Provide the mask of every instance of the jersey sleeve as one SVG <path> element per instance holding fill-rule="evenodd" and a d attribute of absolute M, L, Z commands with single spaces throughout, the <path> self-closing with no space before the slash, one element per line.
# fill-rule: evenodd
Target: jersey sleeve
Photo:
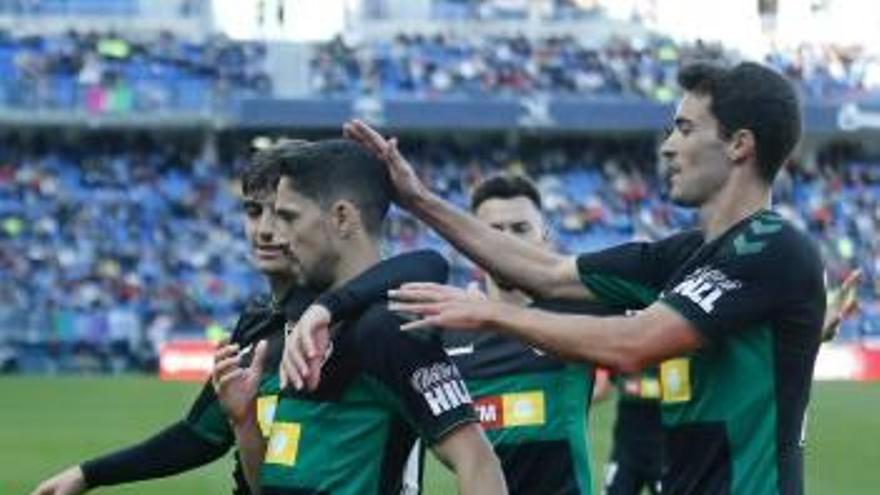
<path fill-rule="evenodd" d="M 702 242 L 701 237 L 696 231 L 678 234 L 657 242 L 632 242 L 593 253 L 578 255 L 577 266 L 581 282 L 604 304 L 627 309 L 642 309 L 655 301 L 666 282 L 673 274 L 673 270 L 683 262 L 686 255 L 694 250 L 697 245 Z"/>
<path fill-rule="evenodd" d="M 428 282 L 445 283 L 448 277 L 449 269 L 448 262 L 437 252 L 430 250 L 420 250 L 395 256 L 382 261 L 338 289 L 323 294 L 315 301 L 330 311 L 333 321 L 338 321 L 361 312 L 375 301 L 385 298 L 388 291 L 408 282 Z"/>
<path fill-rule="evenodd" d="M 427 445 L 431 446 L 462 425 L 477 422 L 471 398 L 457 368 L 443 350 L 441 343 L 436 335 L 410 333 L 400 331 L 401 319 L 383 308 L 374 307 L 360 320 L 356 329 L 362 365 L 366 374 L 375 380 L 389 402 L 418 432 Z"/>
<path fill-rule="evenodd" d="M 713 256 L 693 268 L 663 294 L 660 301 L 674 309 L 694 325 L 697 330 L 712 342 L 739 330 L 744 330 L 765 323 L 781 323 L 791 319 L 817 320 L 817 339 L 824 307 L 824 283 L 819 255 L 810 241 L 791 227 L 787 227 L 758 238 L 750 233 L 741 233 L 732 239 Z M 806 326 L 815 326 L 808 321 Z"/>
<path fill-rule="evenodd" d="M 220 446 L 230 446 L 234 441 L 233 433 L 211 383 L 207 382 L 203 387 L 198 397 L 191 407 L 184 421 L 188 424 L 195 433 L 205 440 Z"/>
<path fill-rule="evenodd" d="M 218 445 L 228 446 L 234 443 L 234 435 L 228 423 L 217 396 L 209 379 L 204 385 L 195 401 L 190 408 L 184 420 L 186 424 L 190 426 L 195 433 L 205 440 Z M 247 337 L 246 333 L 256 319 L 256 313 L 251 310 L 244 310 L 238 320 L 231 335 L 231 341 L 244 345 Z M 252 301 L 248 305 L 253 306 L 258 304 Z"/>

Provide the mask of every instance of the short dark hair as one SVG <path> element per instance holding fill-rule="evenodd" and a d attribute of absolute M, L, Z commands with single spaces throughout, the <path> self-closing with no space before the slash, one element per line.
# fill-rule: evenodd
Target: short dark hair
<path fill-rule="evenodd" d="M 525 197 L 532 201 L 538 210 L 542 211 L 542 199 L 539 190 L 532 180 L 522 175 L 503 174 L 492 176 L 481 182 L 474 190 L 471 196 L 471 210 L 476 211 L 483 202 L 492 199 L 510 199 L 518 197 Z"/>
<path fill-rule="evenodd" d="M 758 167 L 761 177 L 771 184 L 779 170 L 788 158 L 799 140 L 802 132 L 802 118 L 800 102 L 792 84 L 779 73 L 758 63 L 744 62 L 729 68 L 706 62 L 696 62 L 682 68 L 678 75 L 678 83 L 686 91 L 711 97 L 710 112 L 719 121 L 723 138 L 729 138 L 736 130 L 747 129 L 754 133 Z"/>
<path fill-rule="evenodd" d="M 284 149 L 309 144 L 309 141 L 304 140 L 283 138 L 266 147 L 257 150 L 253 153 L 250 163 L 240 173 L 241 191 L 244 196 L 251 196 L 275 191 L 280 177 L 279 158 Z"/>
<path fill-rule="evenodd" d="M 292 179 L 298 192 L 316 201 L 324 209 L 339 200 L 349 200 L 359 208 L 366 229 L 371 235 L 378 236 L 381 231 L 383 221 L 390 205 L 392 190 L 387 167 L 369 151 L 351 139 L 329 139 L 296 146 L 282 145 L 278 160 L 280 175 Z"/>

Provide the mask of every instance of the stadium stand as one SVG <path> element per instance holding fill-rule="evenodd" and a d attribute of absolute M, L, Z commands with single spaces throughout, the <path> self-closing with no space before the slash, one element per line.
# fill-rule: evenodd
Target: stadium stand
<path fill-rule="evenodd" d="M 0 32 L 0 68 L 6 76 L 0 84 L 0 105 L 20 109 L 83 109 L 92 114 L 124 114 L 169 109 L 193 111 L 228 105 L 236 99 L 251 96 L 269 97 L 272 93 L 271 79 L 264 70 L 265 47 L 259 43 L 232 42 L 219 35 L 202 42 L 183 40 L 168 32 L 154 37 L 131 37 L 111 32 L 98 34 L 70 31 L 64 34 L 40 36 L 17 36 Z"/>
<path fill-rule="evenodd" d="M 247 261 L 233 178 L 244 159 L 244 149 L 220 163 L 178 145 L 151 142 L 110 147 L 97 145 L 98 137 L 77 148 L 50 142 L 36 146 L 8 139 L 0 149 L 0 288 L 0 341 L 22 369 L 119 369 L 154 366 L 158 347 L 171 337 L 200 336 L 220 327 L 228 328 L 247 298 L 262 289 L 260 280 Z M 601 143 L 555 144 L 515 149 L 499 145 L 460 148 L 440 141 L 413 145 L 421 171 L 435 189 L 464 207 L 471 186 L 485 175 L 501 171 L 528 172 L 538 179 L 560 247 L 569 251 L 590 250 L 636 238 L 652 238 L 693 223 L 693 216 L 664 202 L 650 147 Z M 831 149 L 813 166 L 799 165 L 791 169 L 777 191 L 779 209 L 822 241 L 831 280 L 839 281 L 852 267 L 864 269 L 862 312 L 844 325 L 843 338 L 854 339 L 880 333 L 880 240 L 876 234 L 880 223 L 880 170 L 875 163 L 840 162 L 847 156 Z M 475 277 L 474 269 L 434 234 L 395 210 L 385 238 L 388 253 L 426 246 L 439 249 L 454 261 L 454 278 L 461 283 Z"/>
<path fill-rule="evenodd" d="M 219 34 L 192 33 L 170 18 L 204 24 L 208 1 L 182 0 L 161 4 L 144 0 L 25 0 L 0 3 L 0 18 L 31 28 L 0 33 L 0 121 L 17 130 L 0 133 L 0 369 L 10 363 L 27 370 L 153 367 L 159 345 L 175 335 L 199 336 L 229 326 L 245 299 L 262 288 L 246 259 L 232 178 L 246 158 L 245 145 L 217 156 L 181 143 L 195 134 L 226 140 L 214 131 L 227 125 L 235 142 L 254 129 L 271 133 L 338 133 L 340 123 L 353 115 L 418 134 L 406 141 L 432 186 L 463 207 L 472 183 L 498 170 L 528 171 L 539 180 L 560 247 L 570 251 L 589 250 L 634 238 L 659 237 L 694 220 L 663 200 L 655 155 L 658 129 L 668 120 L 678 66 L 683 60 L 737 56 L 718 44 L 674 42 L 664 35 L 588 37 L 569 35 L 571 25 L 554 38 L 490 30 L 473 33 L 408 32 L 395 35 L 343 37 L 287 52 L 270 43 L 231 41 Z M 833 147 L 817 153 L 815 144 L 841 131 L 872 126 L 871 106 L 857 106 L 847 129 L 840 122 L 844 101 L 863 102 L 880 84 L 880 60 L 861 48 L 811 45 L 771 53 L 766 59 L 801 84 L 805 95 L 808 136 L 819 136 L 776 191 L 781 210 L 820 239 L 833 282 L 855 267 L 863 268 L 862 312 L 845 323 L 842 336 L 851 339 L 880 334 L 880 243 L 876 235 L 880 218 L 880 176 L 875 155 L 844 152 Z M 537 15 L 521 8 L 529 2 L 441 0 L 430 3 L 433 18 L 503 23 Z M 443 250 L 453 261 L 456 281 L 472 279 L 475 269 L 420 224 L 395 211 L 385 240 L 389 253 L 428 245 Z M 534 3 L 553 7 L 536 14 L 557 21 L 583 20 L 593 29 L 605 22 L 590 2 L 560 0 Z M 144 127 L 149 114 L 170 113 L 148 125 L 159 132 L 140 144 L 112 126 Z M 363 1 L 364 18 L 380 18 L 410 2 Z M 144 20 L 127 30 L 80 28 L 86 20 L 101 26 L 101 16 Z M 490 146 L 472 132 L 528 138 L 520 146 L 492 138 Z M 182 119 L 187 110 L 221 120 Z M 82 117 L 125 115 L 119 122 Z M 553 138 L 554 133 L 576 133 L 578 138 Z M 451 128 L 459 128 L 452 139 L 439 138 Z M 37 29 L 49 17 L 54 23 L 44 32 Z M 64 128 L 67 139 L 45 125 Z M 110 128 L 91 134 L 90 126 Z"/>
<path fill-rule="evenodd" d="M 351 42 L 338 38 L 318 47 L 312 61 L 311 88 L 318 93 L 332 95 L 380 94 L 384 96 L 414 96 L 418 97 L 494 95 L 507 96 L 534 93 L 550 93 L 568 95 L 643 98 L 659 101 L 671 101 L 676 95 L 675 73 L 683 60 L 735 58 L 737 54 L 726 52 L 720 45 L 703 43 L 681 44 L 659 35 L 643 39 L 615 38 L 600 42 L 594 39 L 580 39 L 570 36 L 536 39 L 519 36 L 485 36 L 400 34 L 392 39 Z M 804 45 L 795 50 L 779 50 L 769 55 L 766 61 L 797 81 L 808 97 L 835 98 L 856 96 L 880 85 L 880 61 L 856 49 L 827 45 Z"/>

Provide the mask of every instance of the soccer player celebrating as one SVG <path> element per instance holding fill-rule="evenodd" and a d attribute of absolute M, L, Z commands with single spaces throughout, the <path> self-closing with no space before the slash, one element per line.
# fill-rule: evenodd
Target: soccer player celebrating
<path fill-rule="evenodd" d="M 474 399 L 480 420 L 502 464 L 509 491 L 513 494 L 589 494 L 593 493 L 586 422 L 594 369 L 587 364 L 567 363 L 535 349 L 519 340 L 496 334 L 461 332 L 443 332 L 444 345 L 461 372 Z M 497 230 L 539 245 L 548 242 L 548 232 L 541 210 L 541 196 L 533 182 L 522 176 L 498 175 L 481 182 L 472 193 L 471 209 L 481 221 Z M 488 298 L 513 304 L 593 314 L 609 314 L 604 308 L 589 302 L 574 304 L 557 301 L 535 301 L 501 281 L 485 276 Z"/>
<path fill-rule="evenodd" d="M 471 400 L 457 370 L 445 354 L 439 341 L 400 332 L 401 320 L 382 302 L 347 320 L 328 342 L 321 385 L 311 393 L 287 388 L 279 397 L 268 441 L 261 436 L 258 419 L 258 377 L 264 365 L 258 361 L 243 369 L 237 346 L 221 347 L 215 357 L 214 383 L 235 432 L 248 482 L 256 494 L 290 493 L 383 494 L 400 492 L 402 468 L 416 438 L 420 437 L 456 475 L 462 494 L 493 494 L 506 492 L 499 464 L 474 416 Z M 330 140 L 288 150 L 278 160 L 282 175 L 275 203 L 279 233 L 300 261 L 306 286 L 318 291 L 335 288 L 374 265 L 379 259 L 378 237 L 390 200 L 390 184 L 385 166 L 362 147 L 351 140 Z"/>
<path fill-rule="evenodd" d="M 663 493 L 802 494 L 802 434 L 813 369 L 823 323 L 825 300 L 822 262 L 813 241 L 770 209 L 771 184 L 801 135 L 801 113 L 795 90 L 780 74 L 756 63 L 744 63 L 728 68 L 699 63 L 683 68 L 678 77 L 684 93 L 678 105 L 672 132 L 661 146 L 674 203 L 699 209 L 700 227 L 657 242 L 631 243 L 592 254 L 567 257 L 503 235 L 429 192 L 397 149 L 396 139 L 387 140 L 360 121 L 346 124 L 347 134 L 363 143 L 386 162 L 394 182 L 396 201 L 435 229 L 492 274 L 537 296 L 595 299 L 641 311 L 625 318 L 565 315 L 493 301 L 445 297 L 446 291 L 401 291 L 396 309 L 425 317 L 404 327 L 409 329 L 432 325 L 450 328 L 499 331 L 569 359 L 589 361 L 627 373 L 658 363 L 659 367 L 666 462 L 662 483 Z M 322 329 L 300 327 L 300 332 L 322 334 Z"/>
<path fill-rule="evenodd" d="M 275 188 L 278 181 L 277 161 L 272 156 L 286 149 L 306 143 L 287 139 L 280 146 L 256 152 L 252 163 L 241 175 L 245 231 L 254 264 L 270 284 L 271 297 L 256 297 L 242 313 L 232 335 L 232 340 L 236 345 L 250 350 L 257 341 L 265 339 L 264 352 L 270 365 L 260 382 L 258 404 L 261 427 L 267 433 L 278 390 L 277 366 L 283 346 L 283 328 L 287 319 L 296 320 L 305 308 L 315 300 L 315 293 L 301 285 L 298 266 L 276 235 L 274 229 Z M 216 397 L 212 385 L 208 382 L 184 419 L 166 428 L 143 442 L 69 468 L 39 485 L 32 495 L 77 495 L 94 488 L 170 476 L 197 468 L 221 458 L 234 444 L 233 433 Z M 448 270 L 445 260 L 435 253 L 422 251 L 403 255 L 385 261 L 338 290 L 324 295 L 322 300 L 335 301 L 333 314 L 339 319 L 358 311 L 371 301 L 383 297 L 386 291 L 404 281 L 445 281 Z M 234 493 L 246 495 L 249 491 L 236 456 Z M 246 363 L 253 353 L 247 352 L 244 357 Z"/>

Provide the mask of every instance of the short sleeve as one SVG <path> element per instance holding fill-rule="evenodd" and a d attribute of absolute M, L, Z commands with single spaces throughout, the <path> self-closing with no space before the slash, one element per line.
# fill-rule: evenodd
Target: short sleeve
<path fill-rule="evenodd" d="M 441 343 L 435 335 L 403 332 L 399 329 L 402 321 L 395 315 L 380 307 L 375 306 L 359 321 L 357 329 L 361 360 L 365 373 L 377 382 L 391 403 L 413 426 L 428 445 L 432 445 L 462 425 L 477 422 L 470 396 L 458 370 L 443 350 Z"/>
<path fill-rule="evenodd" d="M 757 325 L 807 317 L 816 320 L 812 315 L 825 312 L 821 299 L 824 295 L 821 261 L 812 243 L 788 226 L 776 235 L 765 237 L 759 241 L 740 236 L 734 237 L 726 248 L 719 249 L 719 254 L 708 259 L 703 263 L 698 263 L 665 291 L 660 301 L 670 306 L 688 320 L 709 340 L 717 340 L 737 331 L 753 328 Z"/>
<path fill-rule="evenodd" d="M 702 242 L 702 237 L 696 230 L 679 234 L 657 242 L 632 242 L 593 253 L 581 254 L 577 259 L 579 276 L 583 284 L 604 304 L 627 309 L 642 309 L 654 302 L 667 281 L 674 274 L 674 269 L 685 261 L 689 253 L 693 252 Z"/>

